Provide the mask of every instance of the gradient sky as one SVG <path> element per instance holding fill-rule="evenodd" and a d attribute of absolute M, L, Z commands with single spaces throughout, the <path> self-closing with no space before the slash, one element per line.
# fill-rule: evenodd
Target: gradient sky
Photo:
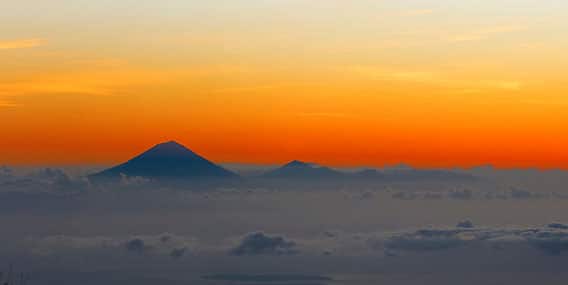
<path fill-rule="evenodd" d="M 156 143 L 173 139 L 218 162 L 279 163 L 297 158 L 332 165 L 380 165 L 404 162 L 417 166 L 470 166 L 489 163 L 501 167 L 568 167 L 568 78 L 568 36 L 568 2 L 557 0 L 411 0 L 407 1 L 283 0 L 217 0 L 213 1 L 83 0 L 7 0 L 0 8 L 0 164 L 66 164 L 113 163 L 122 161 Z"/>

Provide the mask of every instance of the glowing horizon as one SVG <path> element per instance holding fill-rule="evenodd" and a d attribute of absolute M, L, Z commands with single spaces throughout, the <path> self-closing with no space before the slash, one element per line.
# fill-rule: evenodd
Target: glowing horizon
<path fill-rule="evenodd" d="M 568 4 L 562 1 L 486 1 L 412 0 L 397 4 L 392 1 L 266 1 L 250 0 L 228 1 L 113 1 L 41 1 L 24 0 L 7 4 L 0 14 L 5 23 L 0 42 L 0 132 L 0 164 L 110 164 L 120 162 L 159 142 L 175 140 L 216 162 L 276 164 L 296 159 L 337 166 L 378 166 L 405 163 L 419 167 L 467 167 L 489 164 L 500 167 L 568 168 L 568 135 L 562 131 L 568 122 L 567 80 L 568 62 L 565 16 Z"/>

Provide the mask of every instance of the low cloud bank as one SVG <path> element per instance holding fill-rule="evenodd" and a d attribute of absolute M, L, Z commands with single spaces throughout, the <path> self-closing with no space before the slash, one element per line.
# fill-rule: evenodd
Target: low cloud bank
<path fill-rule="evenodd" d="M 501 191 L 489 191 L 465 189 L 456 189 L 448 191 L 430 192 L 404 191 L 396 191 L 391 195 L 391 199 L 412 201 L 413 200 L 440 200 L 444 199 L 449 200 L 465 201 L 472 200 L 487 200 L 485 201 L 494 200 L 535 200 L 558 199 L 568 199 L 568 196 L 554 192 L 540 193 L 514 188 L 510 188 L 509 190 Z"/>
<path fill-rule="evenodd" d="M 230 254 L 236 256 L 272 255 L 289 255 L 298 253 L 296 249 L 296 243 L 281 236 L 270 236 L 261 232 L 254 232 L 256 233 L 251 233 L 244 237 L 238 246 L 230 250 Z"/>
<path fill-rule="evenodd" d="M 69 254 L 74 254 L 105 252 L 119 254 L 138 256 L 168 256 L 174 259 L 179 259 L 185 256 L 190 252 L 189 248 L 196 247 L 196 242 L 194 238 L 179 236 L 166 233 L 158 235 L 137 236 L 129 238 L 113 237 L 103 237 L 97 236 L 93 237 L 61 236 L 52 236 L 41 238 L 29 238 L 25 240 L 25 246 L 28 247 L 30 252 L 35 255 L 45 256 L 56 255 L 64 253 Z"/>
<path fill-rule="evenodd" d="M 369 233 L 325 232 L 317 236 L 292 238 L 285 236 L 256 232 L 250 233 L 237 240 L 233 237 L 227 237 L 224 242 L 200 241 L 193 238 L 168 234 L 132 237 L 128 238 L 106 237 L 87 237 L 55 236 L 40 238 L 27 238 L 23 245 L 31 254 L 39 256 L 48 256 L 64 254 L 78 256 L 87 256 L 91 254 L 116 255 L 128 258 L 141 258 L 166 257 L 176 261 L 189 255 L 196 259 L 200 256 L 273 257 L 292 256 L 296 257 L 309 256 L 322 258 L 348 256 L 372 256 L 389 258 L 412 254 L 439 253 L 455 250 L 464 250 L 464 256 L 486 252 L 516 253 L 525 252 L 527 257 L 534 256 L 539 253 L 545 256 L 564 255 L 568 254 L 568 224 L 553 223 L 540 227 L 516 228 L 487 228 L 474 226 L 473 222 L 464 220 L 452 227 L 429 228 L 389 233 L 383 232 Z"/>
<path fill-rule="evenodd" d="M 374 241 L 391 254 L 394 252 L 426 252 L 446 250 L 463 247 L 484 247 L 496 250 L 505 250 L 509 248 L 513 249 L 519 246 L 527 245 L 548 254 L 554 255 L 563 254 L 568 252 L 568 224 L 553 223 L 541 228 L 511 229 L 473 228 L 473 225 L 467 222 L 459 222 L 456 228 L 438 229 L 434 228 L 430 229 L 424 229 L 408 232 L 395 234 L 382 240 L 378 239 Z"/>
<path fill-rule="evenodd" d="M 45 168 L 37 169 L 25 174 L 15 174 L 18 172 L 8 166 L 0 166 L 0 189 L 4 192 L 46 192 L 59 193 L 80 192 L 86 190 L 90 185 L 87 179 L 83 177 L 74 177 L 65 172 L 64 170 L 56 168 Z"/>
<path fill-rule="evenodd" d="M 215 274 L 213 275 L 208 275 L 202 276 L 202 279 L 207 280 L 217 281 L 238 282 L 263 282 L 270 283 L 274 282 L 281 285 L 281 282 L 313 282 L 332 281 L 334 280 L 330 277 L 318 275 L 310 275 L 288 274 L 258 274 L 254 275 L 248 274 Z"/>

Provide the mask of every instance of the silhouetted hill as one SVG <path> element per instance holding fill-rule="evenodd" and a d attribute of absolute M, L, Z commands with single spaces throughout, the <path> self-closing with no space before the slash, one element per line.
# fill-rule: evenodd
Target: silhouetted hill
<path fill-rule="evenodd" d="M 90 176 L 88 177 L 95 180 L 119 178 L 123 175 L 131 177 L 141 177 L 157 179 L 178 179 L 201 178 L 231 178 L 239 176 L 219 166 L 198 155 L 175 141 L 162 143 L 155 146 L 125 163 Z"/>
<path fill-rule="evenodd" d="M 261 176 L 264 178 L 292 179 L 326 179 L 341 178 L 345 176 L 345 174 L 341 172 L 325 167 L 320 166 L 313 164 L 295 160 L 277 169 L 268 172 Z"/>

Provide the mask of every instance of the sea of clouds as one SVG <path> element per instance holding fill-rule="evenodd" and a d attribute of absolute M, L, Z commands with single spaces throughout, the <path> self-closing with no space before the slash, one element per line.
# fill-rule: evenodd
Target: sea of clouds
<path fill-rule="evenodd" d="M 22 169 L 2 167 L 0 171 L 0 223 L 3 227 L 0 243 L 0 271 L 7 272 L 11 263 L 17 272 L 25 272 L 33 284 L 293 284 L 297 285 L 318 284 L 531 284 L 535 282 L 562 284 L 567 276 L 563 266 L 568 260 L 568 190 L 563 189 L 568 183 L 564 172 L 471 170 L 479 179 L 470 182 L 436 180 L 313 184 L 275 183 L 228 185 L 161 185 L 140 177 L 125 177 L 111 184 L 95 185 L 85 177 L 88 171 L 57 168 Z"/>

